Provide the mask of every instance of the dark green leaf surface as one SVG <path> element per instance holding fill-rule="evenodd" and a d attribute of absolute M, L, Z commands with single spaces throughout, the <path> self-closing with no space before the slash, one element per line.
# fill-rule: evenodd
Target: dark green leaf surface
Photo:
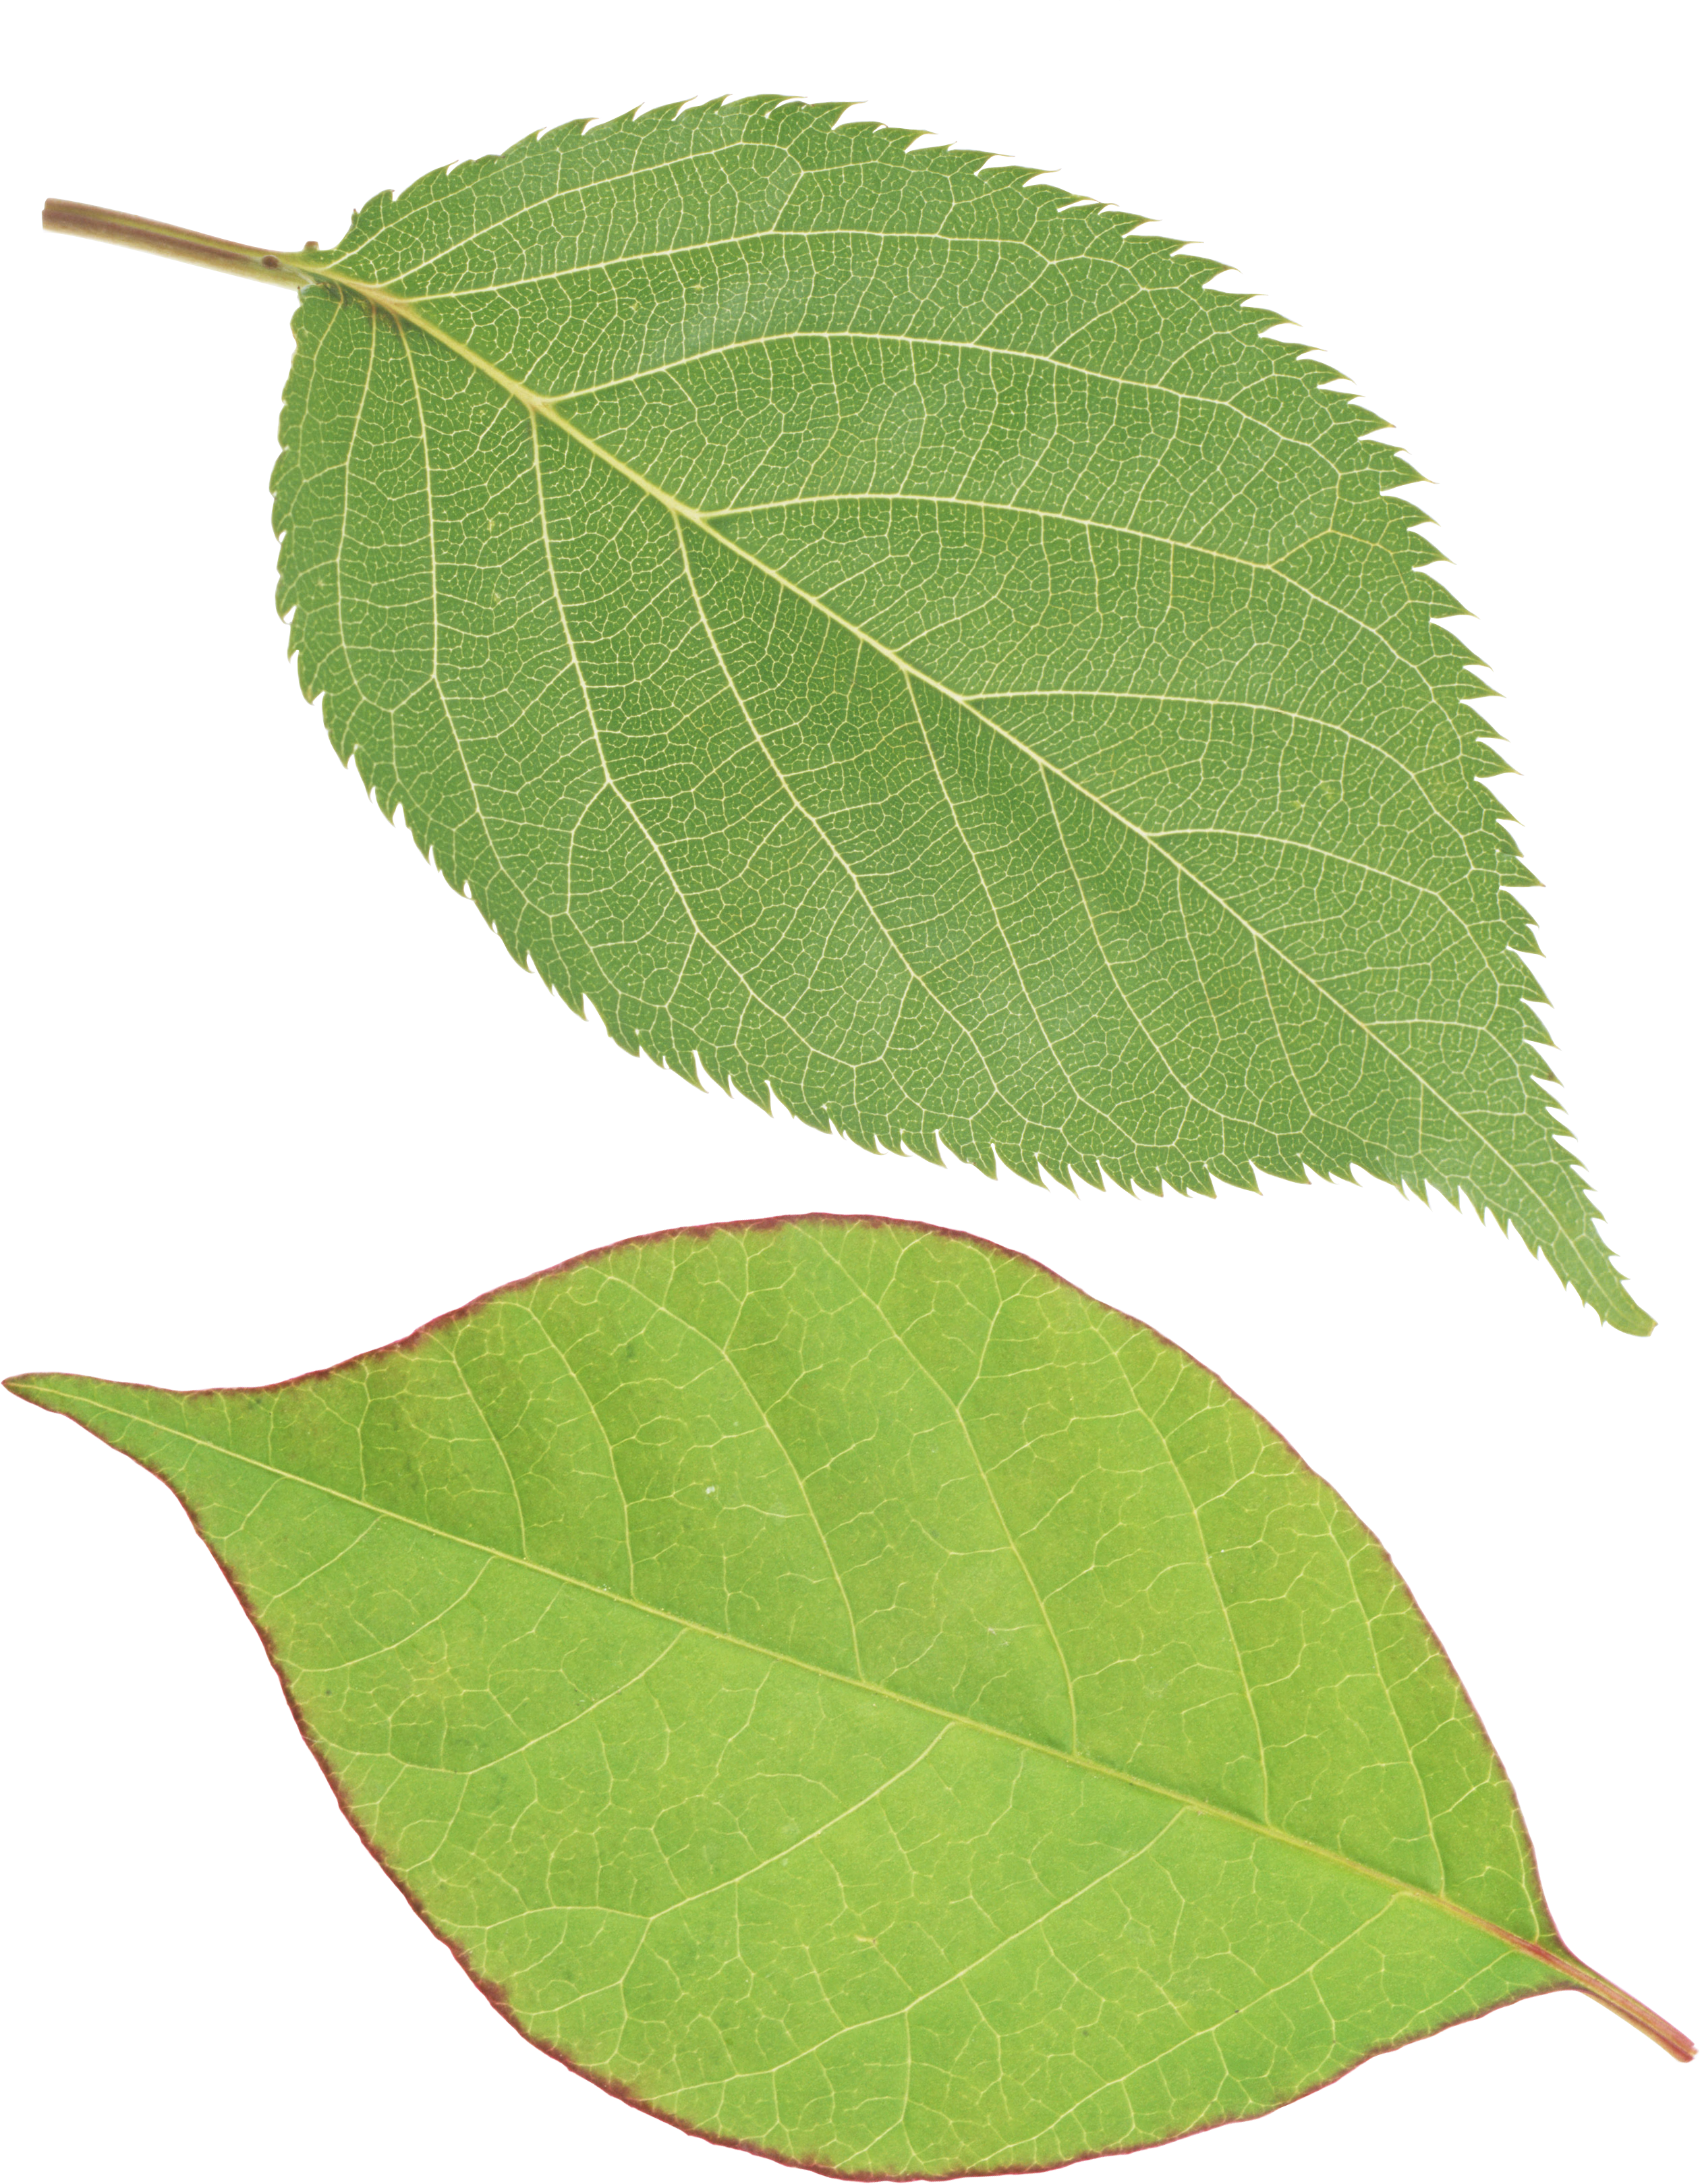
<path fill-rule="evenodd" d="M 906 2178 L 1051 2164 L 1268 2110 L 1385 2048 L 1539 1990 L 1579 1986 L 1680 2051 L 1680 2037 L 1566 1954 L 1546 1910 L 1510 1786 L 1445 1658 L 1376 1541 L 1265 1424 L 1182 1352 L 1033 1264 L 970 1239 L 889 1223 L 817 1217 L 629 1243 L 499 1292 L 390 1349 L 278 1388 L 187 1395 L 50 1375 L 11 1384 L 86 1425 L 169 1482 L 240 1591 L 343 1804 L 387 1867 L 532 2040 L 680 2124 L 818 2168 Z"/>
<path fill-rule="evenodd" d="M 1614 1325 L 1646 1331 L 1605 1251 L 1547 1095 L 1526 916 L 1504 889 L 1527 882 L 1491 794 L 1469 653 L 1433 618 L 1456 611 L 1396 489 L 1415 476 L 1313 359 L 1263 337 L 1277 319 L 1204 286 L 1218 268 L 1011 170 L 782 100 L 760 99 L 567 128 L 374 199 L 337 249 L 285 260 L 320 276 L 301 304 L 276 481 L 284 609 L 334 742 L 509 943 L 577 1007 L 589 998 L 621 1043 L 872 1144 L 1153 1188 L 1362 1171 L 1508 1218 Z"/>

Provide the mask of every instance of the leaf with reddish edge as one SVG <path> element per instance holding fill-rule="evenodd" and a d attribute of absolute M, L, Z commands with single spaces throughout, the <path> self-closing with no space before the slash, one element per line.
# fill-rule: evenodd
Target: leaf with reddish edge
<path fill-rule="evenodd" d="M 899 1223 L 815 1217 L 666 1234 L 615 1246 L 493 1294 L 389 1348 L 275 1388 L 184 1394 L 49 1374 L 7 1384 L 128 1452 L 176 1492 L 260 1630 L 309 1745 L 372 1852 L 522 2033 L 588 2075 L 688 2130 L 834 2175 L 907 2178 L 1039 2169 L 1263 2113 L 1389 2048 L 1540 1991 L 1586 1992 L 1685 2059 L 1685 2037 L 1568 1953 L 1547 1912 L 1510 1784 L 1444 1654 L 1374 1538 L 1267 1424 L 1191 1358 L 1032 1262 L 971 1238 Z"/>

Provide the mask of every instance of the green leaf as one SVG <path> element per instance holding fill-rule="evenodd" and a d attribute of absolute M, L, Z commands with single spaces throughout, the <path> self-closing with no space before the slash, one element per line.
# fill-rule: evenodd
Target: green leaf
<path fill-rule="evenodd" d="M 577 1008 L 588 998 L 621 1044 L 872 1145 L 1153 1189 L 1364 1172 L 1508 1220 L 1614 1325 L 1642 1333 L 1553 1118 L 1527 914 L 1505 889 L 1530 883 L 1481 777 L 1502 771 L 1469 704 L 1482 690 L 1400 488 L 1416 476 L 1313 359 L 1265 337 L 1279 319 L 1205 285 L 1220 268 L 1010 169 L 796 103 L 763 98 L 560 130 L 374 199 L 337 249 L 282 260 L 307 274 L 276 480 L 284 610 L 335 744 L 509 944 Z"/>
<path fill-rule="evenodd" d="M 1680 2054 L 1683 2037 L 1567 1953 L 1544 1904 L 1510 1786 L 1444 1656 L 1375 1540 L 1259 1418 L 1171 1345 L 1031 1263 L 972 1239 L 888 1223 L 817 1217 L 668 1235 L 618 1246 L 495 1294 L 392 1348 L 277 1388 L 185 1395 L 55 1375 L 8 1384 L 86 1425 L 164 1478 L 182 1501 L 260 1630 L 308 1739 L 354 1824 L 411 1899 L 532 2042 L 681 2125 L 820 2169 L 908 2177 L 1047 2165 L 1267 2111 L 1380 2050 L 1530 1993 L 1569 1986 L 1593 1994 Z"/>

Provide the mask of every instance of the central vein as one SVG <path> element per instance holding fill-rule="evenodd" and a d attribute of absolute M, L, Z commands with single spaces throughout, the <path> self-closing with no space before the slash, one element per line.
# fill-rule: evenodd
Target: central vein
<path fill-rule="evenodd" d="M 153 1429 L 180 1441 L 466 1551 L 527 1571 L 600 1601 L 616 1602 L 690 1633 L 1017 1747 L 1058 1763 L 1109 1779 L 1307 1855 L 1422 1903 L 1490 1935 L 1506 1947 L 1557 1970 L 1607 2001 L 1609 1984 L 1577 1961 L 1514 1933 L 1452 1899 L 1280 1828 L 1149 1778 L 899 1691 L 887 1685 L 833 1669 L 699 1621 L 633 1595 L 621 1595 L 519 1553 L 475 1540 L 175 1427 L 128 1412 L 91 1393 L 86 1385 L 78 1390 L 78 1405 Z"/>

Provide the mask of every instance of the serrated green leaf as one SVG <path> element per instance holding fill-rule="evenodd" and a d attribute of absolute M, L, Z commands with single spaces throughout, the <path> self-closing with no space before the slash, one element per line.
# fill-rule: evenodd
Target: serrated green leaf
<path fill-rule="evenodd" d="M 334 742 L 510 944 L 577 1007 L 591 1000 L 618 1042 L 873 1145 L 1154 1189 L 1363 1172 L 1509 1220 L 1614 1325 L 1641 1332 L 1553 1117 L 1525 912 L 1505 889 L 1529 882 L 1481 777 L 1502 771 L 1469 702 L 1482 690 L 1400 488 L 1416 475 L 1312 358 L 1265 338 L 1276 316 L 1205 286 L 1219 268 L 1011 170 L 794 103 L 762 98 L 566 128 L 373 200 L 337 249 L 284 261 L 320 281 L 301 304 L 276 480 L 284 610 Z"/>
<path fill-rule="evenodd" d="M 176 1491 L 260 1629 L 310 1744 L 362 1835 L 425 1915 L 538 2044 L 690 2129 L 837 2173 L 911 2177 L 1048 2165 L 1264 2112 L 1384 2049 L 1526 1994 L 1577 1986 L 1682 2053 L 1683 2037 L 1568 1955 L 1547 1912 L 1510 1786 L 1446 1660 L 1376 1541 L 1265 1424 L 1182 1352 L 1031 1263 L 968 1238 L 879 1222 L 816 1217 L 666 1236 L 621 1245 L 493 1295 L 394 1347 L 279 1388 L 186 1395 L 53 1375 L 8 1384 L 125 1450 Z"/>

